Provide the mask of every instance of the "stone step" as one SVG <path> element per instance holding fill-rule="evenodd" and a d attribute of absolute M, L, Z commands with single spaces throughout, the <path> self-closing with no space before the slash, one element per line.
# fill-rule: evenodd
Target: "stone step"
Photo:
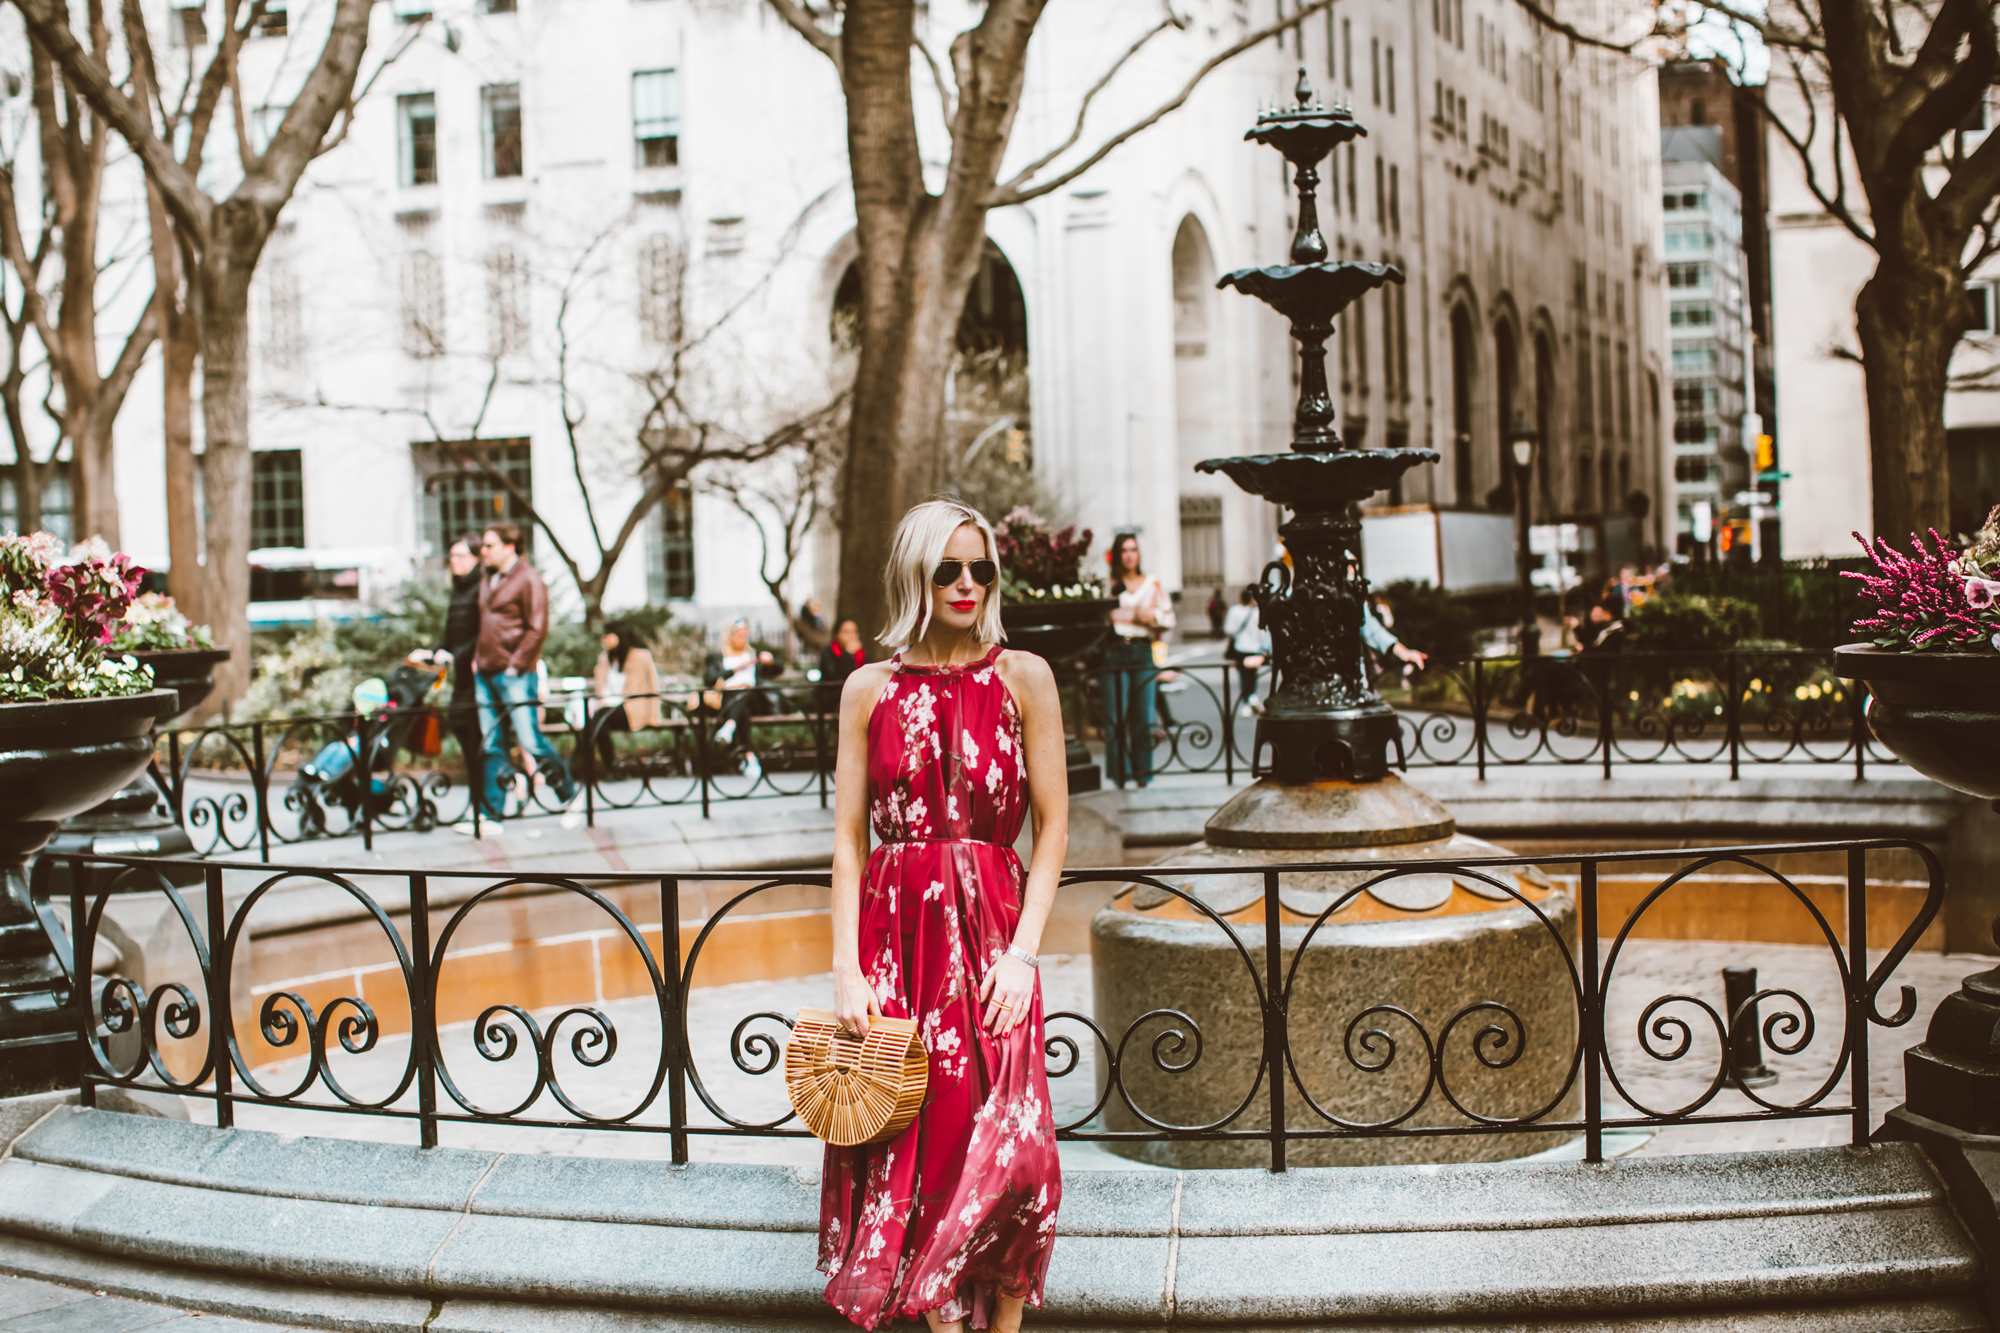
<path fill-rule="evenodd" d="M 1919 1148 L 1896 1146 L 1636 1160 L 1297 1171 L 1089 1172 L 1069 1177 L 1041 1327 L 1593 1328 L 1942 1330 L 1987 1328 L 1975 1300 L 1983 1268 Z M 0 1172 L 0 1269 L 65 1282 L 117 1265 L 124 1291 L 147 1300 L 360 1333 L 392 1328 L 466 1330 L 838 1327 L 821 1302 L 814 1262 L 817 1184 L 810 1173 L 775 1167 L 656 1163 L 409 1148 L 231 1130 L 63 1107 L 16 1140 Z"/>

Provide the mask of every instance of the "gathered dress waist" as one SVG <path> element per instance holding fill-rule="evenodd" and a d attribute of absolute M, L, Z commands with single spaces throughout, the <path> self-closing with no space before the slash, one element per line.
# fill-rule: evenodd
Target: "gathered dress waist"
<path fill-rule="evenodd" d="M 999 848 L 1012 851 L 1011 845 L 987 840 L 968 837 L 910 837 L 906 838 L 880 839 L 877 845 L 878 850 L 896 846 L 915 846 L 945 844 L 966 844 Z"/>

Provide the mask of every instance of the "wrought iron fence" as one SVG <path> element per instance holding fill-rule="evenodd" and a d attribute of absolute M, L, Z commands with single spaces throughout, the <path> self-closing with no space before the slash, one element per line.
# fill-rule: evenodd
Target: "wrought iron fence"
<path fill-rule="evenodd" d="M 1862 778 L 1872 758 L 1861 684 L 1833 676 L 1830 656 L 1801 650 L 1710 654 L 1637 653 L 1439 661 L 1381 683 L 1401 716 L 1400 761 L 1407 767 L 1469 767 L 1479 772 L 1521 765 L 1596 767 L 1608 778 L 1617 768 L 1683 761 L 1725 767 L 1734 779 L 1748 766 L 1838 762 Z M 269 861 L 273 848 L 328 837 L 411 830 L 470 823 L 477 833 L 488 816 L 471 795 L 480 774 L 476 707 L 415 708 L 372 717 L 326 716 L 169 730 L 160 735 L 153 776 L 166 804 L 204 855 L 252 851 Z M 812 796 L 827 805 L 837 745 L 837 686 L 766 684 L 753 691 L 666 692 L 655 696 L 662 706 L 659 725 L 626 732 L 620 712 L 573 700 L 551 704 L 547 732 L 565 757 L 565 779 L 529 786 L 514 814 L 569 815 L 592 825 L 602 813 L 638 808 L 698 806 L 706 818 L 717 805 L 775 796 Z M 1141 672 L 1140 688 L 1105 689 L 1102 671 L 1074 677 L 1065 692 L 1069 727 L 1104 760 L 1113 781 L 1197 773 L 1236 783 L 1262 771 L 1254 746 L 1256 704 L 1271 691 L 1269 667 L 1256 672 L 1253 695 L 1240 668 L 1211 662 Z M 456 732 L 464 734 L 463 776 L 422 753 Z M 315 757 L 341 747 L 349 751 L 342 777 L 321 781 L 304 770 Z M 1144 765 L 1112 755 L 1114 733 Z"/>
<path fill-rule="evenodd" d="M 1114 1033 L 1089 1012 L 1048 1013 L 1043 1048 L 1051 1080 L 1089 1080 L 1057 1127 L 1061 1139 L 1118 1143 L 1192 1141 L 1267 1144 L 1271 1170 L 1285 1169 L 1288 1143 L 1433 1135 L 1551 1133 L 1585 1137 L 1588 1160 L 1601 1160 L 1606 1131 L 1723 1122 L 1845 1116 L 1856 1144 L 1870 1133 L 1870 1029 L 1905 1026 L 1918 1010 L 1911 986 L 1885 1016 L 1880 994 L 1939 910 L 1945 882 L 1936 856 L 1914 841 L 1875 840 L 1582 856 L 1277 865 L 1248 873 L 1262 892 L 1234 910 L 1220 904 L 1218 867 L 1087 870 L 1065 874 L 1064 885 L 1132 885 L 1223 945 L 1240 993 L 1149 1008 Z M 779 1095 L 760 1110 L 732 1098 L 725 1081 L 778 1090 L 786 1015 L 753 1011 L 690 1031 L 690 997 L 718 933 L 829 884 L 828 874 L 769 873 L 705 911 L 691 902 L 742 874 L 514 876 L 370 871 L 76 855 L 43 857 L 36 870 L 44 926 L 73 977 L 90 977 L 107 905 L 127 893 L 164 893 L 193 959 L 182 976 L 106 977 L 73 988 L 84 1104 L 102 1087 L 151 1087 L 210 1102 L 222 1127 L 246 1104 L 411 1120 L 427 1147 L 449 1123 L 630 1131 L 667 1135 L 676 1162 L 700 1136 L 805 1137 Z M 1308 1011 L 1301 997 L 1302 964 L 1334 916 L 1364 896 L 1391 916 L 1424 910 L 1409 890 L 1440 875 L 1494 902 L 1546 948 L 1542 969 L 1559 999 L 1548 1012 L 1526 1012 L 1497 991 L 1424 1022 L 1426 978 L 1402 976 L 1343 1012 Z M 1834 973 L 1832 1013 L 1818 1013 L 1798 985 L 1769 986 L 1724 1007 L 1676 990 L 1653 996 L 1641 971 L 1636 1047 L 1614 1048 L 1608 1002 L 1634 931 L 1666 896 L 1717 870 L 1775 890 L 1802 907 Z M 482 953 L 473 917 L 496 899 L 517 912 L 551 897 L 603 919 L 598 974 L 629 979 L 630 1013 L 596 1002 L 546 1004 L 503 989 L 521 973 L 490 973 L 487 988 L 444 979 Z M 382 937 L 381 985 L 339 975 L 272 991 L 241 1014 L 249 924 L 262 901 L 283 885 L 343 893 Z M 1232 1005 L 1258 1035 L 1240 1067 L 1247 1090 L 1227 1089 L 1220 1114 L 1178 1121 L 1159 1111 L 1159 1090 L 1227 1064 L 1213 1031 Z M 1907 880 L 1912 857 L 1929 879 L 1923 904 L 1870 969 L 1869 856 L 1903 857 L 1896 876 Z M 1304 1046 L 1335 1031 L 1344 1076 L 1369 1081 L 1397 1071 L 1416 1089 L 1388 1114 L 1365 1114 L 1330 1092 L 1306 1064 Z M 1753 1032 L 1782 1055 L 1818 1057 L 1795 1097 L 1746 1084 L 1732 1055 Z M 1530 1052 L 1548 1073 L 1517 1110 L 1482 1104 L 1450 1071 L 1504 1070 Z M 1693 1071 L 1688 1099 L 1663 1106 L 1632 1061 Z M 1794 855 L 1842 868 L 1819 897 L 1772 863 Z M 1301 901 L 1300 878 L 1337 870 L 1352 876 L 1322 904 Z M 615 1105 L 585 1085 L 624 1058 L 627 1094 Z M 513 1093 L 481 1096 L 473 1070 L 517 1070 Z M 1607 879 L 1630 890 L 1640 889 L 1629 911 L 1606 911 Z M 66 898 L 46 902 L 55 862 L 70 861 Z M 717 1048 L 726 1026 L 728 1065 L 704 1064 L 697 1037 Z M 204 887 L 176 893 L 169 878 L 195 867 Z M 1714 1105 L 1726 1088 L 1748 1102 Z"/>
<path fill-rule="evenodd" d="M 1681 761 L 1726 766 L 1733 780 L 1744 767 L 1791 763 L 1839 763 L 1863 778 L 1872 755 L 1865 717 L 1865 686 L 1834 675 L 1831 654 L 1798 649 L 1712 653 L 1613 653 L 1431 660 L 1419 671 L 1391 661 L 1377 685 L 1401 716 L 1400 761 L 1407 767 L 1473 767 L 1483 779 L 1490 768 L 1526 765 L 1598 767 L 1608 778 L 1616 767 Z M 1077 694 L 1086 735 L 1099 742 L 1116 733 L 1146 739 L 1145 764 L 1137 773 L 1109 772 L 1112 779 L 1209 772 L 1230 781 L 1262 771 L 1262 756 L 1253 753 L 1257 705 L 1273 686 L 1269 666 L 1250 672 L 1228 665 L 1199 664 L 1130 672 L 1144 688 L 1105 689 L 1103 672 L 1092 673 Z"/>
<path fill-rule="evenodd" d="M 492 816 L 474 797 L 483 772 L 477 705 L 395 709 L 374 716 L 332 715 L 171 729 L 159 734 L 151 774 L 165 804 L 203 855 L 254 851 L 267 862 L 276 846 L 358 834 L 369 847 L 376 833 L 469 824 L 476 834 Z M 715 804 L 771 796 L 816 795 L 823 806 L 830 798 L 838 698 L 827 687 L 764 685 L 751 692 L 687 691 L 623 697 L 659 701 L 660 724 L 633 732 L 613 725 L 623 714 L 574 699 L 545 704 L 544 732 L 565 758 L 561 777 L 545 774 L 507 797 L 512 817 L 574 814 L 591 823 L 601 811 L 647 806 L 695 806 L 707 817 Z M 455 772 L 440 763 L 445 740 L 456 737 L 462 767 Z"/>

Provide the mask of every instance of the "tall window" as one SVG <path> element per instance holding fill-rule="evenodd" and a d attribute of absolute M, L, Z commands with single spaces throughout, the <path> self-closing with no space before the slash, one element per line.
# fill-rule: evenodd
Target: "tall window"
<path fill-rule="evenodd" d="M 423 537 L 433 551 L 442 552 L 451 541 L 502 518 L 516 523 L 522 528 L 524 553 L 533 541 L 532 522 L 526 510 L 488 471 L 497 472 L 529 501 L 533 499 L 531 447 L 527 438 L 427 443 L 414 447 L 423 486 Z"/>
<path fill-rule="evenodd" d="M 519 84 L 485 85 L 481 93 L 486 172 L 488 178 L 509 178 L 522 176 L 522 125 Z"/>
<path fill-rule="evenodd" d="M 72 493 L 70 483 L 70 462 L 58 459 L 43 476 L 40 499 L 41 519 L 39 530 L 47 531 L 65 543 L 72 541 Z M 21 508 L 14 468 L 10 465 L 0 473 L 0 532 L 18 532 L 21 527 Z"/>
<path fill-rule="evenodd" d="M 1379 38 L 1370 37 L 1371 86 L 1373 105 L 1382 106 L 1383 94 L 1382 64 L 1381 57 L 1381 43 Z"/>
<path fill-rule="evenodd" d="M 1612 437 L 1614 424 L 1613 415 L 1614 397 L 1612 381 L 1613 367 L 1609 338 L 1601 335 L 1597 339 L 1598 346 L 1599 392 L 1598 422 L 1600 434 L 1608 440 Z"/>
<path fill-rule="evenodd" d="M 404 255 L 402 282 L 404 345 L 408 356 L 421 359 L 443 356 L 445 348 L 445 301 L 442 268 L 437 256 L 429 251 L 420 250 Z"/>
<path fill-rule="evenodd" d="M 660 167 L 678 165 L 678 91 L 677 70 L 640 71 L 632 76 L 632 98 L 636 165 L 643 167 Z"/>
<path fill-rule="evenodd" d="M 1629 443 L 1632 438 L 1632 414 L 1631 410 L 1629 345 L 1621 341 L 1618 346 L 1616 393 L 1619 437 Z"/>
<path fill-rule="evenodd" d="M 296 370 L 303 360 L 303 339 L 300 284 L 290 261 L 281 257 L 267 257 L 257 270 L 255 281 L 261 289 L 262 349 L 265 363 L 276 370 Z"/>
<path fill-rule="evenodd" d="M 680 335 L 680 304 L 679 300 L 681 265 L 679 248 L 669 235 L 655 234 L 644 239 L 639 252 L 639 313 L 642 335 L 649 344 L 665 347 L 674 344 Z"/>
<path fill-rule="evenodd" d="M 1576 336 L 1577 362 L 1575 404 L 1575 431 L 1579 442 L 1587 441 L 1594 428 L 1593 380 L 1590 348 L 1588 335 L 1580 330 Z"/>
<path fill-rule="evenodd" d="M 1354 87 L 1353 66 L 1353 49 L 1351 27 L 1351 19 L 1343 18 L 1341 22 L 1342 36 L 1342 57 L 1343 79 L 1345 86 L 1350 89 Z"/>
<path fill-rule="evenodd" d="M 399 139 L 399 182 L 406 187 L 434 184 L 437 180 L 435 96 L 431 93 L 403 94 L 397 100 Z"/>
<path fill-rule="evenodd" d="M 696 590 L 695 575 L 692 488 L 685 478 L 667 492 L 654 514 L 651 533 L 655 557 L 649 561 L 648 582 L 648 600 L 655 602 L 693 599 Z"/>
<path fill-rule="evenodd" d="M 495 358 L 524 352 L 528 347 L 527 278 L 526 261 L 508 245 L 492 249 L 487 258 L 490 354 Z"/>
<path fill-rule="evenodd" d="M 1386 83 L 1387 110 L 1390 115 L 1396 114 L 1395 50 L 1392 45 L 1386 49 L 1384 68 Z"/>
<path fill-rule="evenodd" d="M 305 546 L 305 534 L 302 477 L 302 455 L 300 449 L 258 450 L 252 453 L 251 549 L 297 548 Z"/>

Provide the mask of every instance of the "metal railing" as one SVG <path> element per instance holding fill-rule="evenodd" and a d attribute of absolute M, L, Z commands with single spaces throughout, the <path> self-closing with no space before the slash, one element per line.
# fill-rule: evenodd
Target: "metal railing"
<path fill-rule="evenodd" d="M 1871 749 L 1865 718 L 1865 686 L 1834 677 L 1828 653 L 1774 651 L 1709 654 L 1618 654 L 1432 661 L 1424 671 L 1384 679 L 1384 692 L 1401 716 L 1400 762 L 1407 767 L 1469 767 L 1483 778 L 1496 768 L 1523 766 L 1595 767 L 1608 778 L 1618 769 L 1682 761 L 1726 767 L 1733 780 L 1747 767 L 1808 763 L 1850 765 L 1856 779 L 1887 756 Z M 313 717 L 164 731 L 153 775 L 167 805 L 204 855 L 252 851 L 269 861 L 273 847 L 352 834 L 371 846 L 374 833 L 471 823 L 477 833 L 485 817 L 472 796 L 483 760 L 476 746 L 463 756 L 469 782 L 423 762 L 411 743 L 429 727 L 447 735 L 462 723 L 476 736 L 476 705 L 463 710 L 418 707 L 375 717 Z M 580 795 L 572 808 L 559 782 L 532 786 L 521 811 L 528 816 L 570 814 L 593 826 L 600 814 L 637 808 L 696 807 L 708 818 L 717 805 L 776 796 L 813 796 L 826 807 L 838 743 L 836 686 L 766 684 L 741 701 L 731 692 L 661 692 L 661 704 L 661 724 L 616 738 L 617 710 L 593 707 L 580 727 L 559 723 L 547 728 Z M 1104 759 L 1110 779 L 1203 773 L 1235 785 L 1261 772 L 1254 723 L 1235 666 L 1199 663 L 1137 673 L 1141 688 L 1104 689 L 1104 672 L 1085 673 L 1064 690 L 1070 726 Z M 345 742 L 356 751 L 348 776 L 336 784 L 305 780 L 299 768 L 328 745 Z M 1119 772 L 1112 736 L 1127 737 L 1126 753 L 1145 752 L 1144 770 Z M 232 790 L 199 789 L 219 776 L 241 783 Z M 1257 673 L 1258 698 L 1269 695 L 1269 668 Z M 736 725 L 726 744 L 719 735 L 732 718 Z"/>
<path fill-rule="evenodd" d="M 1918 1011 L 1913 987 L 1884 1016 L 1880 993 L 1940 910 L 1945 882 L 1937 857 L 1915 841 L 1870 840 L 1598 855 L 1277 865 L 1262 869 L 1261 919 L 1233 922 L 1194 889 L 1210 876 L 1245 874 L 1239 867 L 1085 870 L 1065 874 L 1064 886 L 1114 882 L 1170 902 L 1228 958 L 1239 992 L 1149 1009 L 1113 1033 L 1088 1012 L 1049 1012 L 1043 1037 L 1049 1078 L 1092 1080 L 1057 1127 L 1059 1138 L 1100 1142 L 1233 1141 L 1267 1144 L 1271 1170 L 1285 1169 L 1288 1143 L 1433 1135 L 1547 1133 L 1584 1136 L 1587 1160 L 1602 1160 L 1607 1130 L 1842 1116 L 1858 1145 L 1870 1134 L 1870 1029 L 1905 1026 Z M 699 1136 L 806 1137 L 787 1109 L 764 1115 L 730 1100 L 723 1081 L 780 1077 L 786 1015 L 762 1010 L 705 1022 L 699 1035 L 713 1046 L 727 1024 L 730 1068 L 702 1064 L 688 1014 L 705 953 L 719 933 L 774 903 L 796 930 L 798 889 L 825 891 L 829 875 L 770 872 L 705 913 L 689 904 L 712 884 L 743 883 L 744 874 L 492 876 L 47 855 L 36 866 L 43 924 L 72 978 L 89 977 L 107 903 L 123 893 L 164 893 L 188 943 L 189 972 L 136 983 L 116 974 L 73 989 L 83 1103 L 105 1087 L 148 1087 L 210 1102 L 221 1127 L 244 1105 L 391 1117 L 415 1122 L 423 1145 L 436 1145 L 442 1124 L 483 1124 L 645 1132 L 668 1136 L 677 1163 Z M 1301 966 L 1333 916 L 1365 894 L 1390 912 L 1419 912 L 1398 882 L 1442 875 L 1492 901 L 1545 949 L 1542 980 L 1559 999 L 1536 1013 L 1503 989 L 1441 1015 L 1427 1002 L 1425 978 L 1401 980 L 1337 1013 L 1304 1008 Z M 1613 1043 L 1607 1003 L 1633 932 L 1665 897 L 1718 869 L 1745 885 L 1771 886 L 1802 907 L 1836 974 L 1834 1013 L 1819 1015 L 1798 987 L 1766 986 L 1728 1009 L 1676 990 L 1650 997 L 1642 968 L 1636 1048 Z M 524 896 L 586 904 L 635 995 L 623 1035 L 607 1004 L 573 1003 L 535 1013 L 515 995 L 442 982 L 459 958 L 486 953 L 467 923 L 489 902 L 520 910 Z M 272 989 L 244 1016 L 230 1002 L 249 989 L 244 951 L 258 904 L 282 885 L 343 893 L 384 940 L 373 1003 L 349 971 L 317 978 L 319 1005 L 296 989 Z M 1227 1063 L 1202 1023 L 1222 1024 L 1228 1013 L 1249 1014 L 1259 1034 L 1242 1090 L 1224 1087 L 1221 1113 L 1178 1121 L 1147 1105 L 1162 1089 Z M 1924 903 L 1870 970 L 1869 856 L 1915 858 L 1929 878 Z M 1338 1061 L 1364 1084 L 1397 1070 L 1419 1087 L 1388 1114 L 1367 1114 L 1328 1090 L 1301 1043 L 1342 1031 Z M 1753 1032 L 1778 1054 L 1816 1058 L 1796 1097 L 1745 1085 L 1732 1055 Z M 1527 1110 L 1496 1108 L 1455 1078 L 1506 1069 L 1548 1045 L 1541 1085 L 1513 1095 Z M 1775 860 L 1791 855 L 1840 866 L 1838 925 Z M 1698 1062 L 1686 1101 L 1661 1107 L 1645 1070 Z M 1289 882 L 1333 870 L 1353 876 L 1322 908 L 1301 905 Z M 627 1098 L 607 1107 L 581 1084 L 627 1057 Z M 516 1093 L 482 1100 L 469 1070 L 490 1066 L 517 1069 Z M 1606 911 L 1606 878 L 1642 891 L 1624 915 Z M 67 897 L 47 902 L 53 863 L 69 862 Z M 261 1066 L 247 1055 L 243 1029 L 252 1026 L 269 1053 Z M 409 1040 L 393 1042 L 383 1014 L 407 1015 Z M 182 895 L 169 880 L 193 868 L 203 885 Z M 440 1021 L 441 994 L 471 1023 Z M 1748 1105 L 1713 1105 L 1727 1087 Z M 658 1030 L 651 1055 L 635 1028 Z"/>
<path fill-rule="evenodd" d="M 1870 748 L 1863 683 L 1840 680 L 1833 672 L 1831 653 L 1775 650 L 1680 654 L 1660 653 L 1549 654 L 1533 658 L 1432 659 L 1422 671 L 1391 671 L 1377 685 L 1401 716 L 1400 762 L 1407 767 L 1473 767 L 1483 779 L 1491 768 L 1530 765 L 1597 767 L 1608 778 L 1617 767 L 1686 762 L 1726 766 L 1733 780 L 1747 767 L 1806 762 L 1851 765 L 1856 778 L 1865 777 L 1867 762 L 1888 760 Z M 1143 688 L 1104 689 L 1104 673 L 1092 673 L 1077 692 L 1087 735 L 1099 741 L 1115 733 L 1149 739 L 1144 775 L 1214 772 L 1230 782 L 1262 771 L 1261 757 L 1253 753 L 1255 720 L 1234 666 L 1203 664 L 1128 672 Z M 1267 697 L 1273 684 L 1268 666 L 1256 672 L 1257 696 Z M 1129 702 L 1150 710 L 1141 726 Z"/>
<path fill-rule="evenodd" d="M 394 709 L 374 716 L 330 715 L 170 729 L 159 733 L 151 776 L 169 810 L 203 855 L 252 851 L 268 862 L 275 847 L 353 834 L 372 849 L 374 834 L 469 824 L 476 835 L 491 817 L 474 798 L 485 762 L 478 744 L 478 705 Z M 646 806 L 694 806 L 707 818 L 716 804 L 762 797 L 816 795 L 823 807 L 830 799 L 837 722 L 826 687 L 764 685 L 740 708 L 729 691 L 675 692 L 624 698 L 659 700 L 661 724 L 635 732 L 609 769 L 599 759 L 603 744 L 615 745 L 615 709 L 591 709 L 580 728 L 566 722 L 544 722 L 544 733 L 564 756 L 567 779 L 581 799 L 568 795 L 561 780 L 532 783 L 516 815 L 539 816 L 573 812 L 592 824 L 599 812 Z M 440 767 L 425 767 L 419 738 L 460 735 L 464 779 Z M 322 782 L 304 769 L 331 747 L 348 748 L 339 779 Z M 727 744 L 717 734 L 731 718 L 738 724 Z"/>

